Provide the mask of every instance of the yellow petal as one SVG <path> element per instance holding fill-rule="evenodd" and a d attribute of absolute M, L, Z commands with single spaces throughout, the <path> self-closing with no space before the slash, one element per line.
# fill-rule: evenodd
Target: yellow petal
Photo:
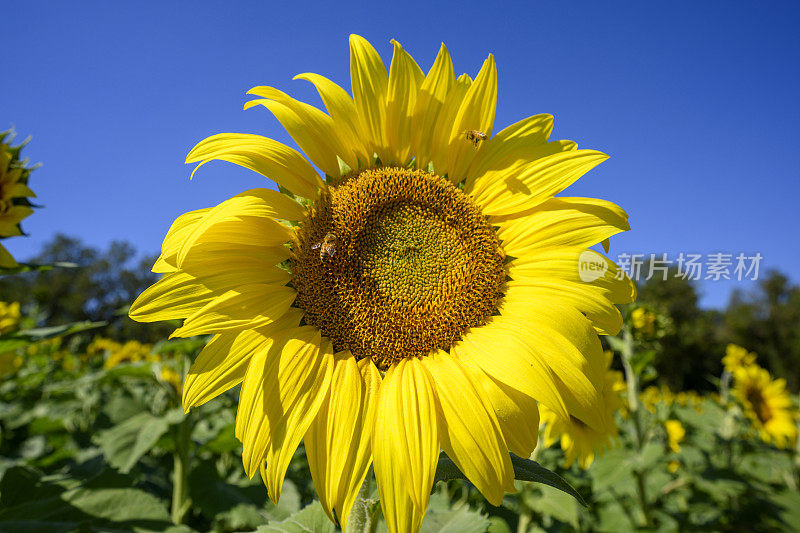
<path fill-rule="evenodd" d="M 307 160 L 297 151 L 276 141 L 259 135 L 232 133 L 223 133 L 208 137 L 196 145 L 187 156 L 186 164 L 200 162 L 192 172 L 192 176 L 203 165 L 213 160 L 227 161 L 244 167 L 259 173 L 295 194 L 308 199 L 316 199 L 319 189 L 324 185 L 318 174 Z"/>
<path fill-rule="evenodd" d="M 302 207 L 278 192 L 267 189 L 251 189 L 223 202 L 210 210 L 192 229 L 188 236 L 181 242 L 176 261 L 179 268 L 189 259 L 195 245 L 212 244 L 233 249 L 239 246 L 272 247 L 286 242 L 291 238 L 292 230 L 288 227 L 275 221 L 272 217 L 287 220 L 296 220 L 295 216 L 302 216 Z M 202 255 L 199 250 L 194 250 L 195 255 Z"/>
<path fill-rule="evenodd" d="M 295 290 L 289 287 L 263 284 L 249 284 L 229 291 L 213 300 L 187 318 L 182 327 L 173 332 L 171 337 L 188 337 L 201 334 L 237 331 L 261 327 L 273 322 L 282 316 L 289 308 L 296 296 Z"/>
<path fill-rule="evenodd" d="M 375 472 L 383 510 L 390 532 L 418 531 L 428 503 L 439 452 L 439 441 L 435 397 L 429 376 L 417 358 L 402 359 L 388 370 L 381 386 L 372 439 Z"/>
<path fill-rule="evenodd" d="M 435 121 L 435 126 L 430 135 L 431 151 L 430 158 L 436 173 L 441 176 L 448 176 L 448 164 L 452 125 L 468 91 L 473 82 L 467 74 L 461 74 L 456 80 L 448 92 L 444 102 Z"/>
<path fill-rule="evenodd" d="M 388 147 L 385 135 L 385 128 L 388 85 L 388 76 L 384 65 L 380 57 L 371 44 L 362 37 L 352 34 L 349 39 L 350 45 L 350 64 L 351 82 L 354 102 L 371 150 L 384 160 L 388 154 Z"/>
<path fill-rule="evenodd" d="M 189 369 L 183 388 L 182 400 L 184 411 L 188 412 L 191 407 L 201 405 L 236 385 L 242 381 L 251 358 L 256 352 L 267 350 L 272 344 L 275 334 L 287 328 L 296 328 L 303 313 L 298 309 L 292 308 L 276 322 L 258 330 L 247 330 L 242 332 L 217 335 L 205 346 Z"/>
<path fill-rule="evenodd" d="M 179 319 L 191 316 L 221 294 L 199 283 L 195 277 L 182 272 L 176 272 L 167 274 L 139 295 L 130 307 L 129 314 L 130 318 L 139 322 L 152 322 L 164 320 Z"/>
<path fill-rule="evenodd" d="M 305 379 L 301 382 L 298 378 L 296 388 L 285 396 L 280 405 L 271 405 L 267 407 L 267 416 L 274 421 L 281 417 L 278 423 L 272 424 L 270 443 L 265 457 L 267 465 L 262 465 L 262 475 L 273 503 L 277 503 L 280 497 L 283 480 L 290 462 L 303 437 L 316 416 L 329 391 L 333 361 L 333 352 L 332 345 L 328 340 L 323 340 L 316 358 L 300 360 L 284 351 L 280 358 L 293 360 L 285 363 L 285 371 L 278 373 L 278 379 L 286 379 L 282 375 L 301 374 Z M 315 372 L 309 372 L 307 368 L 309 364 L 314 366 Z M 293 382 L 290 376 L 287 381 Z"/>
<path fill-rule="evenodd" d="M 590 247 L 619 232 L 629 230 L 628 215 L 618 206 L 610 202 L 588 198 L 567 198 L 561 197 L 548 200 L 528 211 L 508 217 L 493 217 L 491 223 L 499 226 L 497 233 L 502 242 L 503 250 L 510 256 L 519 257 L 532 248 L 543 248 L 559 246 Z"/>
<path fill-rule="evenodd" d="M 478 382 L 479 378 L 464 365 L 442 351 L 422 358 L 421 363 L 430 373 L 436 394 L 439 419 L 439 432 L 441 445 L 445 452 L 492 505 L 499 506 L 506 490 L 514 492 L 514 474 L 506 444 L 490 400 Z"/>
<path fill-rule="evenodd" d="M 473 83 L 467 92 L 456 116 L 450 133 L 447 169 L 450 180 L 456 184 L 466 177 L 466 172 L 472 160 L 483 147 L 479 144 L 477 148 L 466 138 L 466 130 L 476 130 L 482 132 L 490 139 L 495 117 L 497 90 L 497 77 L 495 61 L 493 56 L 489 55 Z"/>
<path fill-rule="evenodd" d="M 552 368 L 541 359 L 530 344 L 530 339 L 522 334 L 518 325 L 512 326 L 498 317 L 494 317 L 485 325 L 471 330 L 457 343 L 451 346 L 451 354 L 457 359 L 467 364 L 475 365 L 492 378 L 533 398 L 565 417 L 569 415 L 558 385 L 558 379 Z"/>
<path fill-rule="evenodd" d="M 495 170 L 490 170 L 477 179 L 472 191 L 473 198 L 481 206 L 485 214 L 494 215 L 509 215 L 535 207 L 563 190 L 597 165 L 608 158 L 604 153 L 592 150 L 567 150 L 531 160 L 521 159 L 509 166 Z M 541 148 L 549 147 L 554 143 L 549 143 Z"/>
<path fill-rule="evenodd" d="M 162 244 L 162 252 L 157 265 L 160 263 L 167 265 L 173 268 L 177 268 L 177 255 L 184 240 L 189 236 L 196 226 L 208 213 L 211 209 L 207 208 L 188 212 L 179 216 L 172 224 Z M 155 266 L 153 272 L 164 272 L 163 268 L 157 270 Z"/>
<path fill-rule="evenodd" d="M 304 438 L 306 452 L 312 477 L 320 502 L 331 520 L 335 522 L 334 509 L 342 527 L 346 525 L 353 503 L 372 461 L 370 442 L 377 396 L 380 385 L 380 373 L 368 357 L 357 362 L 351 352 L 340 352 L 334 356 L 333 371 L 329 396 L 325 400 Z"/>
<path fill-rule="evenodd" d="M 372 161 L 372 151 L 365 141 L 365 136 L 354 102 L 348 93 L 340 86 L 323 76 L 312 73 L 299 74 L 293 79 L 302 79 L 310 82 L 315 86 L 329 114 L 334 122 L 336 130 L 340 133 L 340 137 L 352 150 L 360 161 L 366 163 Z"/>
<path fill-rule="evenodd" d="M 471 191 L 475 179 L 481 176 L 491 169 L 499 169 L 521 159 L 527 160 L 540 157 L 541 146 L 547 143 L 553 127 L 553 116 L 548 114 L 539 114 L 524 119 L 501 130 L 498 134 L 482 143 L 482 149 L 477 152 L 467 172 L 465 190 Z M 557 141 L 566 149 L 576 149 L 578 145 L 570 141 Z M 550 144 L 554 149 L 558 144 Z"/>
<path fill-rule="evenodd" d="M 608 423 L 606 415 L 601 408 L 601 395 L 604 385 L 605 365 L 600 341 L 590 323 L 581 313 L 557 300 L 552 302 L 512 297 L 513 290 L 509 290 L 506 300 L 501 308 L 501 314 L 511 329 L 519 329 L 520 333 L 530 350 L 531 360 L 547 366 L 556 378 L 554 382 L 569 414 L 577 418 L 598 431 L 604 431 Z"/>
<path fill-rule="evenodd" d="M 289 462 L 302 437 L 312 422 L 329 391 L 332 367 L 332 353 L 330 343 L 321 339 L 319 331 L 310 325 L 289 330 L 275 338 L 269 350 L 257 352 L 252 357 L 243 382 L 237 414 L 236 433 L 243 443 L 243 462 L 246 474 L 250 477 L 260 468 L 271 499 L 276 503 L 279 499 L 284 475 Z"/>
<path fill-rule="evenodd" d="M 412 119 L 411 138 L 412 155 L 416 156 L 416 166 L 424 170 L 433 157 L 432 150 L 433 134 L 440 111 L 444 105 L 448 93 L 455 82 L 453 65 L 447 48 L 442 44 L 436 59 L 430 70 L 420 86 Z"/>
<path fill-rule="evenodd" d="M 635 286 L 630 278 L 611 261 L 599 253 L 582 248 L 551 248 L 540 250 L 532 250 L 511 261 L 508 266 L 509 275 L 512 279 L 508 285 L 524 284 L 545 279 L 562 280 L 576 284 L 581 284 L 607 298 L 612 302 L 619 304 L 632 302 L 635 298 Z M 603 266 L 603 271 L 589 277 L 581 276 L 580 266 L 587 263 Z"/>
<path fill-rule="evenodd" d="M 413 59 L 401 46 L 397 41 L 392 40 L 394 47 L 394 53 L 390 68 L 388 85 L 386 119 L 385 123 L 386 131 L 385 137 L 391 152 L 392 159 L 383 163 L 393 162 L 405 167 L 411 158 L 411 138 L 412 116 L 416 105 L 417 93 L 424 76 L 423 72 Z"/>
<path fill-rule="evenodd" d="M 357 160 L 354 153 L 340 137 L 332 118 L 317 108 L 294 99 L 273 87 L 257 86 L 247 92 L 265 99 L 245 103 L 245 109 L 258 105 L 263 105 L 271 111 L 313 163 L 329 176 L 340 176 L 338 156 L 352 168 L 357 168 Z"/>
<path fill-rule="evenodd" d="M 538 441 L 539 416 L 538 405 L 535 399 L 519 391 L 484 374 L 484 378 L 480 380 L 486 394 L 490 400 L 509 450 L 519 456 L 525 458 L 530 457 Z"/>

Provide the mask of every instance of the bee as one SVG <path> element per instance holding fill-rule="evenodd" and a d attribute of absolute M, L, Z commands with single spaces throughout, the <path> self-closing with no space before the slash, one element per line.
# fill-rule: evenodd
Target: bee
<path fill-rule="evenodd" d="M 334 257 L 336 249 L 337 236 L 332 233 L 328 233 L 321 242 L 319 242 L 311 246 L 312 250 L 320 249 L 320 260 L 324 261 L 325 257 Z"/>
<path fill-rule="evenodd" d="M 477 148 L 480 142 L 487 140 L 487 135 L 481 131 L 475 130 L 467 130 L 464 132 L 467 140 L 473 143 L 473 145 Z"/>

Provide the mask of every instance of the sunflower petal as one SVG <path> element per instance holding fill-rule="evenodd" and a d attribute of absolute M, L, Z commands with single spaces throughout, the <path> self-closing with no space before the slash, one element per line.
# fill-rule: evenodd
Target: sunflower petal
<path fill-rule="evenodd" d="M 386 119 L 385 125 L 386 129 L 385 135 L 392 154 L 392 162 L 405 166 L 411 158 L 411 136 L 412 116 L 416 105 L 417 93 L 424 77 L 422 70 L 408 53 L 401 46 L 397 41 L 391 40 L 394 47 L 394 53 L 390 68 L 388 84 Z"/>
<path fill-rule="evenodd" d="M 473 82 L 468 75 L 462 73 L 456 80 L 448 92 L 444 102 L 436 118 L 430 139 L 431 151 L 430 159 L 433 164 L 436 173 L 441 176 L 447 176 L 449 171 L 448 162 L 452 129 L 452 125 Z"/>
<path fill-rule="evenodd" d="M 249 284 L 229 291 L 211 301 L 186 319 L 183 326 L 175 331 L 170 337 L 188 337 L 200 334 L 230 332 L 261 327 L 273 322 L 282 316 L 290 307 L 296 296 L 295 290 L 288 287 L 263 284 Z"/>
<path fill-rule="evenodd" d="M 350 41 L 351 82 L 354 102 L 370 146 L 371 151 L 383 159 L 388 156 L 388 146 L 385 135 L 385 128 L 388 86 L 388 75 L 385 67 L 379 55 L 368 41 L 358 35 L 350 34 Z"/>
<path fill-rule="evenodd" d="M 632 280 L 609 259 L 596 252 L 582 248 L 551 248 L 540 250 L 532 250 L 511 261 L 508 266 L 509 275 L 512 279 L 508 285 L 519 284 L 523 285 L 530 281 L 534 282 L 545 279 L 561 280 L 584 285 L 587 289 L 596 291 L 616 304 L 631 303 L 635 298 L 636 290 Z M 581 276 L 580 267 L 585 261 L 605 265 L 601 274 L 587 278 Z"/>
<path fill-rule="evenodd" d="M 275 221 L 272 217 L 291 221 L 302 212 L 302 207 L 278 192 L 268 189 L 253 189 L 239 194 L 225 201 L 208 211 L 181 243 L 176 260 L 179 269 L 191 254 L 195 245 L 206 244 L 214 244 L 234 250 L 239 246 L 272 247 L 286 242 L 291 238 L 292 230 L 288 227 Z"/>
<path fill-rule="evenodd" d="M 478 367 L 490 377 L 539 401 L 566 418 L 569 413 L 557 384 L 558 378 L 550 367 L 539 359 L 533 351 L 528 338 L 520 334 L 519 325 L 512 326 L 498 317 L 494 317 L 491 321 L 482 327 L 472 329 L 457 343 L 451 346 L 451 353 L 457 359 Z M 498 350 L 497 346 L 503 346 L 503 350 Z"/>
<path fill-rule="evenodd" d="M 510 451 L 519 456 L 525 458 L 530 457 L 538 442 L 539 415 L 538 404 L 533 398 L 484 374 L 484 378 L 480 380 L 496 414 L 501 430 Z"/>
<path fill-rule="evenodd" d="M 285 315 L 272 324 L 258 330 L 248 330 L 238 333 L 228 333 L 214 336 L 210 342 L 205 346 L 189 369 L 183 388 L 182 401 L 184 411 L 188 412 L 191 407 L 201 405 L 243 381 L 251 357 L 257 352 L 268 350 L 274 340 L 273 334 L 286 328 L 296 328 L 303 313 L 298 309 L 290 309 Z"/>
<path fill-rule="evenodd" d="M 495 116 L 497 93 L 497 76 L 494 58 L 491 54 L 484 63 L 474 82 L 467 92 L 456 116 L 450 133 L 447 170 L 451 182 L 457 183 L 466 177 L 466 172 L 472 160 L 483 147 L 479 145 L 477 149 L 466 139 L 466 130 L 476 130 L 485 134 L 487 138 L 491 137 Z"/>
<path fill-rule="evenodd" d="M 507 448 L 490 400 L 478 382 L 479 378 L 468 370 L 467 366 L 455 360 L 443 351 L 422 358 L 422 364 L 430 373 L 436 394 L 439 417 L 439 434 L 442 447 L 446 453 L 492 505 L 499 505 L 506 489 L 515 493 L 513 484 L 514 474 Z"/>
<path fill-rule="evenodd" d="M 332 118 L 315 107 L 292 98 L 283 92 L 269 86 L 257 86 L 247 92 L 265 99 L 245 103 L 245 109 L 258 105 L 262 105 L 271 111 L 313 163 L 330 176 L 340 176 L 337 156 L 346 162 L 352 168 L 357 168 L 357 160 L 354 153 L 340 137 Z"/>
<path fill-rule="evenodd" d="M 588 198 L 570 198 L 560 197 L 547 200 L 533 209 L 513 216 L 501 217 L 494 217 L 491 223 L 499 225 L 498 236 L 502 240 L 504 251 L 509 255 L 516 257 L 523 255 L 526 249 L 561 246 L 582 247 L 590 247 L 620 232 L 629 230 L 628 216 L 619 206 L 607 201 Z"/>
<path fill-rule="evenodd" d="M 197 278 L 183 272 L 175 272 L 167 274 L 140 294 L 130 307 L 129 316 L 139 322 L 152 322 L 166 320 L 187 318 L 212 301 L 215 297 L 222 295 L 197 282 Z"/>
<path fill-rule="evenodd" d="M 383 511 L 391 531 L 406 531 L 401 526 L 410 524 L 414 530 L 418 529 L 427 506 L 438 459 L 439 441 L 435 394 L 428 374 L 417 358 L 402 359 L 388 370 L 381 387 L 372 440 L 375 470 Z M 410 506 L 406 505 L 408 497 L 414 503 Z"/>
<path fill-rule="evenodd" d="M 188 212 L 179 216 L 173 223 L 169 229 L 163 241 L 161 255 L 153 269 L 154 272 L 158 272 L 173 271 L 177 269 L 177 256 L 183 242 L 191 233 L 200 221 L 207 215 L 211 208 L 197 210 Z"/>
<path fill-rule="evenodd" d="M 333 371 L 329 396 L 324 401 L 316 418 L 309 428 L 304 439 L 309 466 L 322 507 L 334 523 L 334 509 L 342 526 L 346 525 L 353 503 L 372 461 L 370 443 L 376 399 L 380 384 L 380 373 L 368 357 L 357 362 L 351 352 L 340 352 L 334 356 Z"/>
<path fill-rule="evenodd" d="M 280 404 L 271 405 L 267 396 L 267 416 L 278 423 L 272 424 L 269 446 L 266 453 L 265 480 L 269 495 L 273 502 L 277 503 L 280 497 L 283 480 L 290 462 L 298 446 L 317 415 L 322 404 L 329 392 L 333 362 L 333 350 L 331 342 L 323 339 L 315 357 L 305 358 L 299 356 L 300 352 L 285 348 L 281 355 L 281 366 L 277 378 L 292 385 L 293 389 L 286 388 Z"/>
<path fill-rule="evenodd" d="M 349 94 L 341 87 L 324 76 L 312 73 L 299 74 L 293 79 L 302 79 L 310 82 L 315 86 L 335 125 L 336 130 L 340 132 L 342 141 L 346 143 L 355 154 L 360 161 L 367 162 L 371 161 L 372 152 L 364 141 L 365 138 L 355 105 Z"/>
<path fill-rule="evenodd" d="M 416 158 L 417 168 L 425 169 L 432 158 L 432 149 L 433 134 L 440 111 L 444 105 L 448 93 L 455 82 L 453 65 L 447 48 L 442 44 L 436 59 L 430 70 L 420 86 L 412 119 L 411 136 L 411 152 Z"/>
<path fill-rule="evenodd" d="M 304 434 L 312 422 L 329 391 L 332 366 L 332 353 L 329 342 L 322 340 L 318 330 L 310 326 L 304 326 L 286 331 L 275 338 L 269 349 L 256 352 L 249 363 L 242 387 L 236 421 L 236 434 L 243 443 L 243 462 L 246 474 L 251 477 L 267 459 L 268 464 L 264 472 L 264 479 L 270 497 L 275 503 L 279 499 L 283 478 L 290 459 Z"/>
<path fill-rule="evenodd" d="M 208 137 L 194 146 L 185 159 L 187 164 L 200 162 L 192 172 L 192 178 L 201 166 L 213 160 L 221 160 L 236 164 L 254 171 L 264 176 L 293 193 L 305 198 L 314 199 L 318 196 L 318 189 L 324 186 L 318 174 L 307 160 L 297 151 L 281 143 L 259 135 L 232 133 L 223 133 Z"/>
<path fill-rule="evenodd" d="M 597 165 L 608 158 L 606 154 L 592 150 L 570 150 L 532 160 L 521 160 L 510 166 L 486 173 L 475 183 L 472 193 L 474 199 L 482 208 L 484 213 L 490 215 L 507 215 L 535 207 L 563 190 Z"/>

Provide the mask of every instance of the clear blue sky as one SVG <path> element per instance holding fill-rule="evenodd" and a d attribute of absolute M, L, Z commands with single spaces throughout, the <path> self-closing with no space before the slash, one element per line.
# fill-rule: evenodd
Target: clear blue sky
<path fill-rule="evenodd" d="M 246 90 L 255 85 L 272 85 L 315 104 L 322 105 L 308 82 L 290 80 L 296 74 L 309 71 L 326 75 L 349 89 L 348 33 L 359 33 L 371 41 L 389 64 L 392 38 L 397 38 L 427 71 L 442 40 L 450 49 L 457 70 L 474 76 L 488 52 L 495 53 L 499 73 L 496 130 L 528 115 L 545 112 L 556 115 L 554 138 L 573 139 L 583 147 L 600 149 L 613 157 L 572 186 L 570 194 L 612 199 L 628 210 L 633 230 L 612 242 L 612 256 L 617 252 L 761 252 L 764 267 L 777 267 L 800 281 L 800 255 L 797 218 L 800 193 L 800 5 L 796 2 L 627 2 L 458 2 L 442 8 L 437 2 L 360 3 L 358 7 L 331 0 L 314 4 L 295 2 L 28 2 L 7 3 L 3 11 L 4 62 L 0 77 L 0 130 L 14 124 L 21 138 L 34 135 L 25 155 L 44 165 L 33 174 L 31 185 L 44 207 L 22 224 L 31 237 L 3 241 L 18 258 L 27 258 L 57 231 L 81 237 L 87 243 L 103 247 L 113 239 L 128 239 L 144 252 L 155 252 L 172 220 L 182 212 L 215 204 L 243 190 L 265 185 L 262 177 L 225 163 L 208 164 L 190 183 L 183 157 L 196 142 L 211 134 L 228 131 L 256 133 L 292 143 L 266 109 L 242 110 Z M 724 305 L 730 288 L 744 283 L 704 283 L 704 305 Z"/>

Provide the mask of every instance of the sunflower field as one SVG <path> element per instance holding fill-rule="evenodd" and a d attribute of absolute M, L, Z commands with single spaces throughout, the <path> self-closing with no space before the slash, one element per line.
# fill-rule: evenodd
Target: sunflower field
<path fill-rule="evenodd" d="M 494 132 L 498 74 L 493 54 L 484 60 L 475 78 L 456 75 L 449 52 L 443 44 L 427 74 L 395 40 L 389 69 L 366 38 L 350 35 L 352 94 L 317 73 L 298 75 L 317 89 L 328 114 L 271 86 L 252 87 L 246 108 L 268 109 L 300 149 L 251 133 L 218 133 L 198 142 L 185 159 L 197 170 L 215 159 L 244 167 L 276 182 L 178 216 L 165 235 L 159 255 L 131 268 L 132 251 L 121 242 L 102 255 L 62 236 L 39 260 L 22 262 L 0 247 L 0 532 L 348 532 L 731 531 L 800 531 L 800 451 L 797 378 L 792 372 L 800 294 L 773 272 L 763 285 L 790 295 L 768 301 L 786 312 L 766 339 L 747 334 L 749 325 L 774 318 L 771 313 L 717 315 L 695 309 L 691 284 L 680 285 L 683 299 L 668 300 L 658 282 L 639 285 L 608 256 L 612 237 L 630 229 L 627 212 L 610 201 L 559 195 L 609 156 L 567 140 L 552 141 L 553 115 L 535 114 Z M 0 238 L 20 237 L 24 219 L 36 215 L 34 167 L 9 132 L 0 134 Z"/>
<path fill-rule="evenodd" d="M 30 328 L 32 319 L 21 314 L 17 303 L 0 303 L 0 372 L 1 429 L 0 531 L 254 531 L 267 532 L 336 531 L 317 500 L 302 445 L 291 461 L 279 505 L 271 503 L 260 479 L 247 479 L 241 467 L 241 444 L 234 436 L 237 395 L 233 390 L 185 415 L 181 407 L 182 376 L 206 339 L 167 340 L 153 344 L 114 341 L 85 332 L 62 336 L 58 328 Z M 654 378 L 650 361 L 656 341 L 652 313 L 636 307 L 630 314 L 622 337 L 609 338 L 607 378 L 613 385 L 617 434 L 604 439 L 543 417 L 539 443 L 531 458 L 570 483 L 577 496 L 543 482 L 515 481 L 517 493 L 505 495 L 500 506 L 489 506 L 469 481 L 453 479 L 436 484 L 421 530 L 455 532 L 684 530 L 733 531 L 745 526 L 754 531 L 794 530 L 800 527 L 799 456 L 796 428 L 797 395 L 789 396 L 782 383 L 758 366 L 757 355 L 732 344 L 724 355 L 725 369 L 716 392 L 671 391 L 665 386 L 640 386 Z M 379 499 L 373 487 L 366 502 Z M 375 530 L 386 530 L 381 521 Z"/>

